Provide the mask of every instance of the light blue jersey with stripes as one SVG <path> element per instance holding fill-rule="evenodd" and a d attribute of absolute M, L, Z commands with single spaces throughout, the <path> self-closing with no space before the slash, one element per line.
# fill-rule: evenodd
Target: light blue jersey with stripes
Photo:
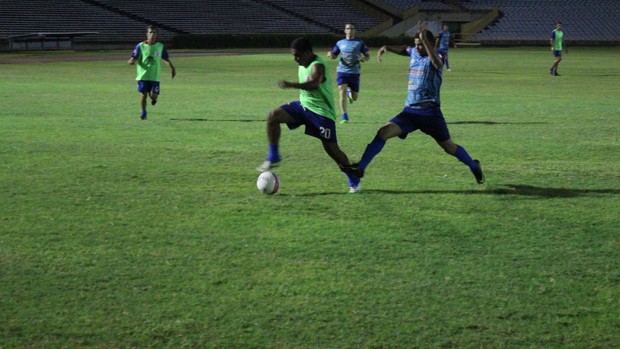
<path fill-rule="evenodd" d="M 340 54 L 340 59 L 337 68 L 337 72 L 355 74 L 360 74 L 361 69 L 360 58 L 365 54 L 369 52 L 369 50 L 364 41 L 357 39 L 342 39 L 336 43 L 332 51 L 334 55 Z"/>
<path fill-rule="evenodd" d="M 440 104 L 440 88 L 442 81 L 442 70 L 435 67 L 432 63 L 430 56 L 422 57 L 414 47 L 408 47 L 407 52 L 410 56 L 410 62 L 408 88 L 408 93 L 406 101 L 406 106 L 415 106 L 424 103 L 432 102 L 439 106 Z"/>

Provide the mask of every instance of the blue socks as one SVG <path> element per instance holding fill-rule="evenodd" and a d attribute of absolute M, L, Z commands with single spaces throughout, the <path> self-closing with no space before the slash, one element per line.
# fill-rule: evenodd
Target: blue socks
<path fill-rule="evenodd" d="M 345 173 L 348 179 L 349 187 L 353 187 L 359 184 L 360 183 L 360 179 L 350 174 L 346 173 Z"/>
<path fill-rule="evenodd" d="M 382 150 L 386 142 L 387 141 L 381 139 L 377 134 L 374 139 L 368 144 L 360 161 L 358 164 L 359 168 L 365 169 L 376 155 Z"/>
<path fill-rule="evenodd" d="M 278 144 L 269 144 L 268 147 L 269 153 L 266 159 L 267 160 L 273 162 L 278 162 L 282 159 L 281 158 L 279 155 L 279 148 Z"/>
<path fill-rule="evenodd" d="M 473 160 L 464 148 L 459 145 L 457 145 L 457 150 L 455 154 L 453 154 L 457 159 L 468 166 L 472 170 L 476 169 L 479 165 Z"/>

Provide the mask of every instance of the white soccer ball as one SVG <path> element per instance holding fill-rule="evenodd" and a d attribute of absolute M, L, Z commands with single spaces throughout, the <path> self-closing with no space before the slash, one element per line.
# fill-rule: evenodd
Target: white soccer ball
<path fill-rule="evenodd" d="M 259 191 L 265 194 L 270 195 L 277 193 L 279 189 L 279 179 L 275 173 L 271 172 L 264 172 L 259 175 L 257 182 L 257 187 Z"/>

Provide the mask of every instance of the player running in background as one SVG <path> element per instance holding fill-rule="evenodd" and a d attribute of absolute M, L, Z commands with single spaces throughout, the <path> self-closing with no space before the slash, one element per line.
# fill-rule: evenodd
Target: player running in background
<path fill-rule="evenodd" d="M 332 82 L 324 59 L 314 54 L 311 43 L 307 39 L 299 37 L 291 43 L 291 53 L 298 64 L 298 82 L 293 82 L 282 80 L 278 81 L 278 87 L 283 88 L 292 88 L 300 90 L 300 100 L 285 104 L 271 111 L 267 117 L 266 124 L 268 143 L 268 155 L 266 160 L 256 169 L 261 172 L 269 171 L 281 161 L 279 150 L 279 141 L 281 133 L 281 128 L 280 124 L 285 123 L 291 131 L 305 124 L 305 134 L 321 140 L 324 150 L 338 165 L 347 176 L 351 194 L 359 191 L 361 185 L 360 178 L 352 174 L 351 166 L 347 155 L 338 147 L 336 131 L 336 113 L 333 98 Z"/>
<path fill-rule="evenodd" d="M 451 34 L 449 30 L 449 26 L 446 24 L 443 25 L 443 30 L 439 33 L 435 43 L 435 47 L 436 51 L 439 55 L 447 71 L 451 71 L 448 60 L 448 51 L 450 44 L 450 36 Z"/>
<path fill-rule="evenodd" d="M 484 176 L 479 161 L 472 159 L 465 149 L 452 141 L 440 107 L 440 88 L 442 81 L 442 64 L 441 59 L 434 50 L 433 43 L 433 35 L 422 26 L 415 37 L 415 47 L 401 46 L 384 46 L 379 49 L 377 56 L 378 61 L 381 62 L 383 54 L 387 51 L 410 57 L 408 94 L 404 108 L 401 113 L 392 118 L 388 123 L 379 129 L 374 139 L 367 146 L 359 163 L 353 165 L 357 175 L 361 178 L 366 168 L 372 160 L 383 148 L 387 140 L 397 136 L 404 140 L 409 133 L 419 130 L 434 138 L 437 143 L 449 154 L 468 166 L 479 184 L 484 183 Z"/>
<path fill-rule="evenodd" d="M 549 70 L 551 75 L 556 76 L 560 76 L 557 70 L 560 63 L 562 59 L 563 45 L 563 37 L 562 22 L 557 22 L 556 27 L 551 33 L 550 40 L 551 50 L 554 57 L 553 65 Z"/>
<path fill-rule="evenodd" d="M 357 100 L 360 89 L 360 84 L 361 62 L 367 61 L 370 57 L 369 50 L 364 41 L 355 38 L 355 27 L 352 23 L 347 23 L 344 30 L 346 38 L 338 41 L 331 51 L 327 52 L 327 56 L 332 59 L 336 59 L 340 54 L 340 59 L 337 68 L 337 83 L 339 91 L 339 100 L 342 113 L 342 117 L 340 123 L 347 123 L 349 119 L 347 111 L 347 99 L 349 103 Z"/>
<path fill-rule="evenodd" d="M 141 100 L 141 113 L 140 117 L 143 121 L 147 119 L 147 96 L 150 97 L 152 106 L 156 104 L 160 90 L 161 62 L 163 60 L 171 69 L 172 79 L 177 74 L 174 66 L 163 43 L 156 41 L 157 37 L 157 28 L 151 24 L 147 28 L 147 40 L 137 44 L 128 62 L 131 65 L 136 65 L 137 70 L 138 92 L 142 93 Z"/>

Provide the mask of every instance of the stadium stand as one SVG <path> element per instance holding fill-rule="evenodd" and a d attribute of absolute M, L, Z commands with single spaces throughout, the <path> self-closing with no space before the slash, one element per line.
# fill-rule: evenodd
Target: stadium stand
<path fill-rule="evenodd" d="M 347 2 L 343 0 L 332 0 L 328 1 L 322 0 L 306 0 L 302 1 L 294 0 L 265 0 L 264 3 L 268 3 L 296 14 L 312 18 L 332 28 L 332 32 L 341 33 L 346 23 L 351 22 L 355 25 L 357 30 L 362 32 L 378 25 L 381 21 L 375 17 L 369 15 L 353 7 Z"/>
<path fill-rule="evenodd" d="M 200 0 L 155 0 L 149 1 L 149 7 L 138 1 L 110 0 L 93 1 L 131 14 L 144 16 L 159 23 L 164 23 L 184 32 L 195 34 L 243 34 L 266 33 L 324 33 L 331 32 L 329 28 L 301 18 L 254 0 L 211 0 L 207 2 Z"/>
<path fill-rule="evenodd" d="M 136 40 L 144 37 L 146 30 L 146 23 L 142 21 L 99 8 L 80 0 L 2 0 L 0 14 L 0 37 L 10 38 L 16 36 L 34 33 L 75 32 L 96 32 L 100 34 L 84 37 L 89 40 Z M 160 30 L 160 36 L 165 39 L 173 37 L 174 33 L 166 30 Z"/>
<path fill-rule="evenodd" d="M 80 43 L 136 42 L 144 38 L 146 25 L 153 24 L 160 28 L 159 37 L 161 41 L 170 41 L 175 35 L 184 34 L 210 35 L 215 34 L 231 35 L 241 34 L 341 34 L 345 22 L 355 22 L 359 34 L 398 36 L 408 32 L 419 20 L 446 21 L 470 30 L 461 32 L 463 40 L 487 44 L 518 43 L 544 44 L 556 21 L 563 21 L 568 41 L 606 43 L 620 43 L 620 26 L 616 23 L 620 15 L 620 0 L 381 0 L 150 0 L 147 7 L 144 2 L 120 0 L 0 0 L 0 42 L 14 40 L 50 40 L 62 38 Z M 381 11 L 369 11 L 371 6 Z"/>
<path fill-rule="evenodd" d="M 570 40 L 591 41 L 618 41 L 620 37 L 620 27 L 617 22 L 620 17 L 620 1 L 614 0 L 550 0 L 546 1 L 532 0 L 511 1 L 507 0 L 472 0 L 467 2 L 467 6 L 473 8 L 485 8 L 494 7 L 499 8 L 501 16 L 493 25 L 473 36 L 470 40 L 490 41 L 523 40 L 523 41 L 546 40 L 557 21 L 562 21 L 567 36 Z"/>

